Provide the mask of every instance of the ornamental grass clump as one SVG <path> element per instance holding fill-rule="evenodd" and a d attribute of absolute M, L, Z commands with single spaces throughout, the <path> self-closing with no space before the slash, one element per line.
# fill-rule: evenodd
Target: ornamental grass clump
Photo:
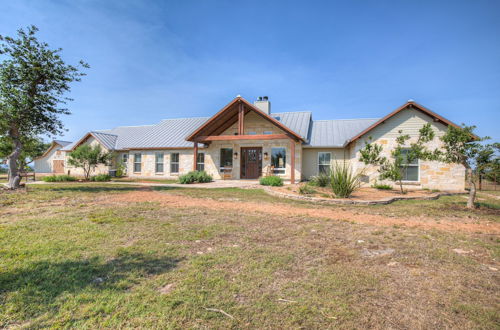
<path fill-rule="evenodd" d="M 207 173 L 204 171 L 191 171 L 186 174 L 179 177 L 179 183 L 184 184 L 200 183 L 204 183 L 211 182 L 212 180 L 212 176 L 211 176 Z"/>
<path fill-rule="evenodd" d="M 362 173 L 358 172 L 354 172 L 348 162 L 333 162 L 331 167 L 332 167 L 330 174 L 330 184 L 332 189 L 334 193 L 337 198 L 348 198 L 356 190 L 361 186 L 361 180 Z"/>
<path fill-rule="evenodd" d="M 314 186 L 321 187 L 327 187 L 330 183 L 330 173 L 327 173 L 323 172 L 311 178 L 311 180 L 310 184 Z"/>

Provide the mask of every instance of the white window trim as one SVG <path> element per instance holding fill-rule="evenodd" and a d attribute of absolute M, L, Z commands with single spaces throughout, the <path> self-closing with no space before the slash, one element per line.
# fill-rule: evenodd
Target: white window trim
<path fill-rule="evenodd" d="M 222 159 L 221 155 L 222 153 L 222 149 L 230 149 L 231 151 L 231 157 L 233 165 L 233 166 L 230 167 L 232 170 L 234 166 L 233 151 L 234 152 L 232 147 L 223 147 L 219 148 L 219 169 L 220 171 L 224 171 L 226 168 L 220 163 L 222 163 Z"/>
<path fill-rule="evenodd" d="M 142 173 L 142 153 L 134 153 L 133 160 L 133 172 L 136 173 Z M 136 171 L 135 168 L 135 166 L 136 164 L 140 164 L 140 171 Z M 136 155 L 140 155 L 140 162 L 136 162 L 136 157 L 135 157 Z"/>
<path fill-rule="evenodd" d="M 417 167 L 417 179 L 416 181 L 412 180 L 403 180 L 400 182 L 405 183 L 420 183 L 420 159 L 417 158 L 417 163 L 416 165 L 408 164 L 409 165 L 405 164 L 402 165 L 407 165 L 407 169 L 409 167 Z M 409 147 L 403 147 L 403 149 L 409 149 Z"/>
<path fill-rule="evenodd" d="M 281 148 L 285 149 L 285 158 L 284 167 L 275 167 L 273 173 L 274 175 L 281 176 L 286 176 L 287 172 L 286 160 L 287 156 L 287 148 L 284 146 L 275 146 L 271 147 L 271 167 L 272 165 L 272 149 L 276 149 Z M 276 170 L 279 170 L 280 172 L 278 173 L 277 174 Z M 282 169 L 283 172 L 281 172 Z"/>
<path fill-rule="evenodd" d="M 164 167 L 165 165 L 165 161 L 164 163 L 165 158 L 165 154 L 160 152 L 156 152 L 155 155 L 155 174 L 163 174 L 165 169 Z M 162 164 L 163 166 L 163 171 L 157 171 L 157 164 Z M 160 162 L 158 162 L 158 158 L 157 156 L 161 154 L 162 156 L 162 161 Z"/>
<path fill-rule="evenodd" d="M 202 165 L 201 164 L 203 165 L 203 170 L 201 171 L 205 171 L 205 152 L 198 152 L 196 166 L 197 164 L 196 169 L 198 169 L 198 165 Z M 203 162 L 198 162 L 198 156 L 199 154 L 203 154 Z"/>
<path fill-rule="evenodd" d="M 170 153 L 170 174 L 179 174 L 180 157 L 180 153 L 176 152 L 177 153 Z M 171 165 L 173 164 L 177 164 L 177 168 L 178 168 L 177 172 L 171 172 L 172 167 Z M 172 160 L 172 156 L 173 154 L 177 154 L 178 156 L 178 158 L 177 162 L 173 162 Z"/>
<path fill-rule="evenodd" d="M 332 154 L 331 152 L 321 152 L 319 151 L 317 155 L 317 175 L 321 174 L 320 173 L 320 165 L 327 165 L 325 164 L 320 164 L 320 154 L 329 154 L 330 156 L 330 163 L 328 165 L 330 166 L 330 170 L 331 170 Z"/>

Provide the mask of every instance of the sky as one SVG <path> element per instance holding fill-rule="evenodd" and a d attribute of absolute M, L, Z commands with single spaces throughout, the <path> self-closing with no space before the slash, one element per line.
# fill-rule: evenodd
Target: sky
<path fill-rule="evenodd" d="M 40 29 L 38 37 L 54 48 L 63 48 L 62 55 L 68 63 L 75 64 L 81 59 L 91 65 L 82 81 L 72 85 L 70 108 L 72 115 L 61 117 L 68 131 L 60 138 L 71 141 L 79 139 L 85 132 L 119 126 L 151 124 L 167 118 L 211 116 L 239 94 L 251 102 L 259 96 L 269 96 L 273 112 L 310 110 L 315 119 L 377 118 L 385 115 L 412 99 L 454 122 L 477 126 L 477 134 L 500 141 L 500 1 L 462 0 L 443 1 L 379 0 L 321 1 L 238 1 L 184 0 L 180 1 L 124 0 L 111 1 L 71 0 L 0 0 L 0 34 L 13 36 L 19 28 L 34 24 Z"/>

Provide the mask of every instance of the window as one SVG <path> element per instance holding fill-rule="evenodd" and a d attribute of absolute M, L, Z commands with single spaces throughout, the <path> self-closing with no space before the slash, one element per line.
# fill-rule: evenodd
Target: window
<path fill-rule="evenodd" d="M 254 131 L 250 131 L 249 133 L 248 131 L 248 135 L 254 135 L 258 134 Z"/>
<path fill-rule="evenodd" d="M 198 153 L 197 156 L 197 165 L 196 167 L 197 171 L 204 171 L 204 153 Z"/>
<path fill-rule="evenodd" d="M 403 181 L 419 181 L 419 163 L 418 159 L 414 159 L 407 163 L 407 154 L 409 151 L 409 149 L 403 149 L 402 151 L 403 161 L 403 165 L 405 165 L 400 168 L 403 170 Z"/>
<path fill-rule="evenodd" d="M 318 152 L 318 173 L 321 174 L 327 174 L 330 172 L 331 162 L 331 153 L 329 152 Z"/>
<path fill-rule="evenodd" d="M 221 148 L 220 151 L 220 168 L 222 169 L 228 167 L 232 167 L 233 165 L 233 159 L 232 155 L 233 153 L 233 149 L 231 148 Z"/>
<path fill-rule="evenodd" d="M 158 173 L 163 173 L 164 169 L 164 154 L 162 153 L 156 153 L 155 156 L 155 172 Z"/>
<path fill-rule="evenodd" d="M 178 173 L 179 171 L 179 153 L 172 153 L 170 156 L 170 172 L 173 173 Z"/>
<path fill-rule="evenodd" d="M 126 166 L 128 162 L 129 154 L 127 153 L 123 154 L 122 155 L 122 161 L 125 166 Z"/>
<path fill-rule="evenodd" d="M 274 173 L 277 174 L 285 174 L 286 168 L 286 148 L 280 147 L 278 148 L 272 148 L 271 151 L 271 165 L 274 166 Z"/>
<path fill-rule="evenodd" d="M 142 154 L 138 153 L 135 153 L 134 156 L 134 172 L 141 172 L 141 168 L 142 164 L 141 165 L 142 158 Z"/>
<path fill-rule="evenodd" d="M 263 134 L 266 135 L 270 135 L 274 133 L 271 131 L 264 131 Z"/>

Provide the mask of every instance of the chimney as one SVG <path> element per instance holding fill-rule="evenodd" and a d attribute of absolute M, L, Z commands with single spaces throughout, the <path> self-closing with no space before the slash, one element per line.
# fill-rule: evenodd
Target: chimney
<path fill-rule="evenodd" d="M 257 100 L 255 102 L 254 100 L 254 105 L 260 110 L 265 113 L 269 115 L 271 112 L 271 104 L 269 100 L 268 96 L 259 96 Z"/>

